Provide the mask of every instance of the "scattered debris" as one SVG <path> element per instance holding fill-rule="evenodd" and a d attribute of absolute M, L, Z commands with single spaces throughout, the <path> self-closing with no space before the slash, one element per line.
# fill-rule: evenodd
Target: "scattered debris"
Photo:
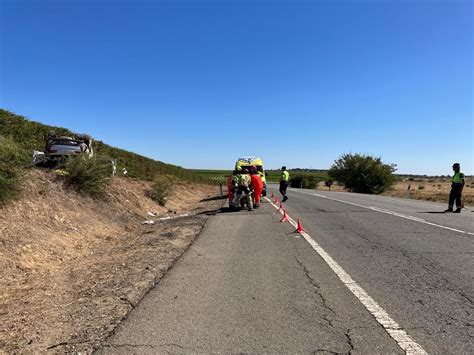
<path fill-rule="evenodd" d="M 160 218 L 158 219 L 162 221 L 165 220 L 175 219 L 177 218 L 189 216 L 189 214 L 184 214 L 177 216 L 173 217 L 169 216 Z"/>
<path fill-rule="evenodd" d="M 142 224 L 147 225 L 154 225 L 155 222 L 152 220 L 147 220 L 143 222 L 142 223 Z"/>

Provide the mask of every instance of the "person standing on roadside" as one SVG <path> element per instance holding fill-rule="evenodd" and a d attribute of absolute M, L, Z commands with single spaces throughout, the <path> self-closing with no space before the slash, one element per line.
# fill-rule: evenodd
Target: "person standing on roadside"
<path fill-rule="evenodd" d="M 449 197 L 449 202 L 448 209 L 444 212 L 449 212 L 460 213 L 462 208 L 462 201 L 461 203 L 462 195 L 462 191 L 465 184 L 464 174 L 460 172 L 460 163 L 454 163 L 452 167 L 454 172 L 452 179 L 451 191 Z M 457 209 L 453 211 L 454 203 L 455 201 Z"/>
<path fill-rule="evenodd" d="M 281 169 L 280 185 L 280 189 L 279 190 L 283 197 L 282 202 L 284 202 L 288 200 L 286 193 L 289 184 L 289 180 L 290 178 L 289 173 L 286 168 L 286 166 L 283 166 Z"/>
<path fill-rule="evenodd" d="M 260 206 L 261 195 L 263 190 L 263 182 L 255 166 L 252 166 L 250 170 L 251 182 L 254 192 L 255 205 L 254 206 L 255 209 L 259 208 Z"/>

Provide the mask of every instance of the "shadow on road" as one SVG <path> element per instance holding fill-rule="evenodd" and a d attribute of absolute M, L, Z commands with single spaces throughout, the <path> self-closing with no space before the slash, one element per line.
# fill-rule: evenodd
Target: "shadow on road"
<path fill-rule="evenodd" d="M 419 212 L 417 213 L 430 214 L 446 214 L 446 212 L 442 211 L 426 211 L 424 212 Z"/>

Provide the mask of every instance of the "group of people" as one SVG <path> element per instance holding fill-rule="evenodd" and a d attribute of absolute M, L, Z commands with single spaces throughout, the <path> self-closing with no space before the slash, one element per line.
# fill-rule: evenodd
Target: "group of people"
<path fill-rule="evenodd" d="M 260 203 L 264 186 L 262 178 L 262 172 L 258 170 L 256 166 L 251 166 L 247 167 L 242 167 L 241 170 L 234 170 L 233 174 L 229 176 L 228 183 L 228 195 L 231 207 L 239 208 L 246 204 L 248 210 L 251 211 L 260 207 Z M 280 192 L 283 197 L 282 201 L 284 202 L 289 199 L 286 194 L 290 179 L 289 173 L 284 165 L 281 170 L 280 183 Z"/>
<path fill-rule="evenodd" d="M 228 185 L 228 196 L 232 206 L 241 207 L 243 204 L 241 199 L 245 198 L 245 203 L 249 211 L 253 211 L 255 208 L 259 208 L 263 189 L 263 182 L 259 171 L 254 165 L 248 167 L 244 167 L 240 170 L 234 170 L 233 174 L 229 176 Z M 464 174 L 460 170 L 460 163 L 454 163 L 453 168 L 454 174 L 452 178 L 452 186 L 449 198 L 449 202 L 448 209 L 444 212 L 449 212 L 460 213 L 462 208 L 462 191 L 465 184 Z M 282 202 L 289 200 L 286 193 L 290 180 L 289 173 L 284 165 L 281 169 L 280 184 L 279 190 L 283 197 Z M 454 210 L 454 204 L 456 204 L 456 210 Z"/>
<path fill-rule="evenodd" d="M 246 205 L 248 210 L 252 211 L 259 208 L 263 189 L 263 181 L 256 166 L 250 166 L 248 167 L 242 167 L 241 170 L 234 170 L 233 174 L 229 176 L 228 187 L 229 201 L 231 201 L 231 206 L 239 207 Z"/>

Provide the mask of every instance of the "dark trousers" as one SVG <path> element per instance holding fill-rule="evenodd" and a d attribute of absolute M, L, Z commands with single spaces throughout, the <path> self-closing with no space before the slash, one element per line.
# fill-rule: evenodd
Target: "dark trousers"
<path fill-rule="evenodd" d="M 457 208 L 461 208 L 461 203 L 462 187 L 461 185 L 453 184 L 452 187 L 449 197 L 449 207 L 453 207 L 454 206 L 454 202 L 456 202 L 456 206 Z"/>
<path fill-rule="evenodd" d="M 288 188 L 289 183 L 284 181 L 281 181 L 280 184 L 280 188 L 279 190 L 282 195 L 282 196 L 286 196 L 287 186 Z"/>

